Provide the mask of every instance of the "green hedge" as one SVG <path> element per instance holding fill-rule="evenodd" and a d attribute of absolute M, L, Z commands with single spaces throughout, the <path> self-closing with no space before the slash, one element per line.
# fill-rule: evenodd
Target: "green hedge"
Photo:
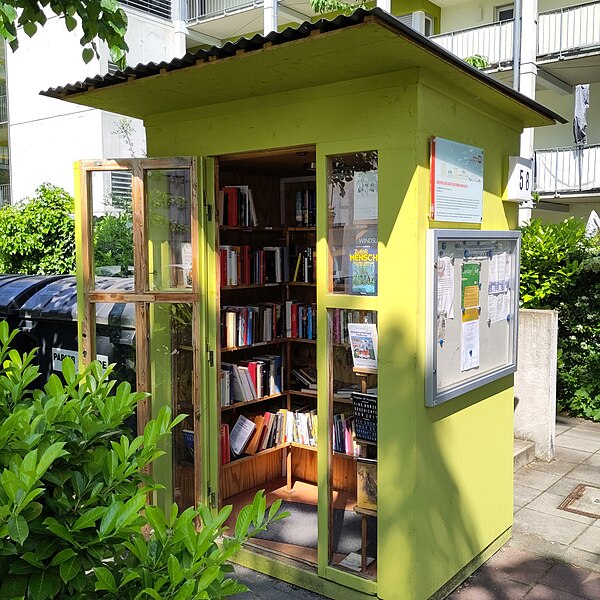
<path fill-rule="evenodd" d="M 557 395 L 558 409 L 569 412 L 573 415 L 600 421 L 600 240 L 598 236 L 590 239 L 585 236 L 585 222 L 572 218 L 557 224 L 543 224 L 538 218 L 522 229 L 521 302 L 522 308 L 555 309 L 559 312 L 559 326 L 557 384 Z"/>

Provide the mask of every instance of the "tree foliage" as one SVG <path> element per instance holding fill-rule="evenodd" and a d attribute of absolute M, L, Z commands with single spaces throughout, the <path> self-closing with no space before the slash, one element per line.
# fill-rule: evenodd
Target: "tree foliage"
<path fill-rule="evenodd" d="M 73 272 L 75 267 L 75 243 L 73 214 L 75 202 L 64 189 L 45 183 L 38 187 L 33 198 L 26 199 L 17 205 L 6 205 L 0 208 L 0 273 L 40 274 L 65 274 Z"/>
<path fill-rule="evenodd" d="M 17 50 L 19 43 L 18 36 L 23 33 L 31 37 L 46 23 L 48 17 L 44 9 L 49 9 L 64 20 L 67 31 L 73 31 L 79 24 L 84 32 L 79 41 L 83 47 L 82 54 L 83 59 L 87 64 L 97 53 L 97 40 L 106 42 L 111 53 L 111 60 L 122 68 L 125 64 L 125 57 L 128 47 L 125 41 L 125 35 L 127 27 L 127 16 L 116 0 L 4 0 L 0 5 L 0 36 L 7 40 L 13 50 Z"/>
<path fill-rule="evenodd" d="M 574 415 L 600 421 L 600 305 L 600 238 L 586 238 L 584 221 L 572 218 L 557 224 L 543 224 L 538 218 L 522 229 L 521 274 L 521 303 L 524 308 L 545 308 L 558 310 L 559 316 L 559 326 L 557 378 L 557 391 L 558 409 L 567 411 Z"/>

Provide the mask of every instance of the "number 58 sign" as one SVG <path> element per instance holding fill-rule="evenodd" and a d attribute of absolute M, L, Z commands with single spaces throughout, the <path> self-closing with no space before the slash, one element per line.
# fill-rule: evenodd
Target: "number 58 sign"
<path fill-rule="evenodd" d="M 520 157 L 510 156 L 509 161 L 508 183 L 506 189 L 505 200 L 510 201 L 524 201 L 531 200 L 533 188 L 533 169 L 532 160 Z"/>

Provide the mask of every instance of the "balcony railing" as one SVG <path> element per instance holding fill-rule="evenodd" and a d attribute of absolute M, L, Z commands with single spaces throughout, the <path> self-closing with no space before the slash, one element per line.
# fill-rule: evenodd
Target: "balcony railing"
<path fill-rule="evenodd" d="M 10 195 L 10 184 L 0 184 L 0 206 L 2 206 L 6 204 L 10 204 L 11 200 Z"/>
<path fill-rule="evenodd" d="M 8 113 L 7 96 L 5 95 L 0 95 L 0 123 L 7 123 L 8 121 Z"/>
<path fill-rule="evenodd" d="M 119 0 L 120 4 L 134 8 L 146 13 L 162 18 L 170 20 L 171 18 L 171 0 Z"/>
<path fill-rule="evenodd" d="M 600 2 L 593 2 L 541 13 L 538 16 L 538 42 L 537 51 L 538 57 L 551 57 L 580 52 L 600 47 Z"/>
<path fill-rule="evenodd" d="M 535 168 L 536 190 L 543 195 L 571 194 L 600 192 L 600 144 L 587 146 L 577 146 L 539 150 L 535 150 Z"/>
<path fill-rule="evenodd" d="M 512 63 L 513 49 L 513 21 L 509 20 L 491 24 L 454 31 L 431 37 L 431 39 L 446 49 L 463 59 L 476 55 L 483 56 L 491 67 L 497 67 Z"/>
<path fill-rule="evenodd" d="M 244 9 L 256 7 L 263 5 L 263 0 L 187 0 L 187 21 L 193 21 L 204 20 L 221 16 L 236 12 Z"/>

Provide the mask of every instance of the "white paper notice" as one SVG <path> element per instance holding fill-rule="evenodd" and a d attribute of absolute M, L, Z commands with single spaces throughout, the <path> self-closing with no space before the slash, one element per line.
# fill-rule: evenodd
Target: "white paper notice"
<path fill-rule="evenodd" d="M 488 320 L 492 323 L 505 320 L 510 313 L 510 287 L 511 265 L 511 254 L 504 252 L 492 255 L 489 263 L 488 304 Z"/>
<path fill-rule="evenodd" d="M 354 223 L 376 221 L 378 217 L 378 175 L 377 171 L 371 171 L 365 172 L 357 171 L 354 175 Z"/>
<path fill-rule="evenodd" d="M 438 315 L 445 313 L 446 317 L 451 319 L 454 318 L 454 296 L 455 292 L 454 277 L 454 267 L 450 257 L 439 257 L 437 265 L 437 286 L 438 300 L 437 311 Z"/>
<path fill-rule="evenodd" d="M 463 322 L 462 327 L 461 356 L 461 371 L 465 371 L 479 367 L 479 352 L 480 348 L 479 327 L 479 319 L 471 321 Z"/>

